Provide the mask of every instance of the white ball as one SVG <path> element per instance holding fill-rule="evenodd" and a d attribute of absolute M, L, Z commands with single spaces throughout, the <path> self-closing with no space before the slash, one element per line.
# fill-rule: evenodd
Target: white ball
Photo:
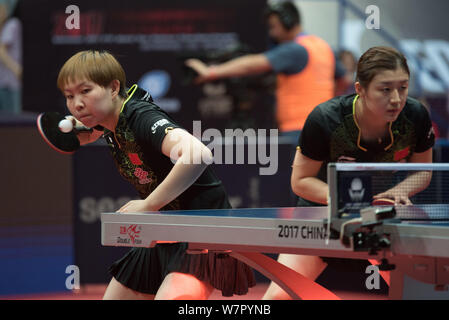
<path fill-rule="evenodd" d="M 60 121 L 58 125 L 59 128 L 62 132 L 67 133 L 71 131 L 72 131 L 73 127 L 73 122 L 67 119 L 64 119 Z"/>

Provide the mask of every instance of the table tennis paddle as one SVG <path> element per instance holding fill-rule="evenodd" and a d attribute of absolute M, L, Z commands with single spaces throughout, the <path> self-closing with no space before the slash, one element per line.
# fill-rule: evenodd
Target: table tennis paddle
<path fill-rule="evenodd" d="M 395 205 L 395 201 L 391 199 L 387 198 L 377 198 L 379 199 L 374 199 L 371 204 L 373 205 L 371 206 L 393 206 Z"/>
<path fill-rule="evenodd" d="M 55 150 L 61 153 L 66 154 L 72 154 L 80 147 L 80 143 L 76 133 L 82 131 L 92 131 L 92 128 L 82 127 L 75 127 L 70 131 L 65 133 L 60 130 L 59 125 L 60 122 L 65 119 L 65 116 L 57 112 L 46 112 L 40 114 L 37 119 L 37 125 L 39 132 L 46 143 Z"/>

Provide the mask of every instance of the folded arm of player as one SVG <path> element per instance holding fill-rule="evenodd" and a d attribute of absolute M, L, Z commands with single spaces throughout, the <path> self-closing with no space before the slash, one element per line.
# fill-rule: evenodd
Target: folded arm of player
<path fill-rule="evenodd" d="M 327 205 L 328 203 L 328 184 L 322 181 L 316 177 L 322 165 L 322 161 L 314 160 L 304 155 L 297 149 L 292 167 L 293 168 L 291 178 L 291 186 L 294 193 L 304 199 L 314 202 Z"/>
<path fill-rule="evenodd" d="M 162 153 L 168 157 L 170 157 L 175 164 L 167 176 L 145 200 L 133 200 L 117 211 L 122 212 L 133 212 L 156 211 L 163 207 L 175 199 L 181 194 L 197 180 L 206 168 L 208 164 L 212 163 L 213 159 L 212 153 L 203 143 L 186 131 L 182 129 L 176 128 L 168 132 L 163 141 L 162 146 Z"/>

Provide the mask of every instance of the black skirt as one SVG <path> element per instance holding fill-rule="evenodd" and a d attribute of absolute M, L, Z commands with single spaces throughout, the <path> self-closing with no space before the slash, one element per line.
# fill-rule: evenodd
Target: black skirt
<path fill-rule="evenodd" d="M 158 244 L 152 248 L 133 248 L 122 258 L 114 263 L 109 270 L 110 274 L 119 282 L 125 286 L 135 291 L 148 294 L 156 294 L 165 277 L 172 272 L 179 272 L 193 275 L 200 280 L 211 284 L 214 288 L 222 291 L 222 295 L 228 297 L 234 294 L 243 295 L 247 293 L 249 288 L 255 286 L 256 283 L 253 271 L 245 264 L 232 257 L 227 254 L 218 253 L 196 254 L 187 254 L 188 243 L 171 243 L 169 244 Z"/>

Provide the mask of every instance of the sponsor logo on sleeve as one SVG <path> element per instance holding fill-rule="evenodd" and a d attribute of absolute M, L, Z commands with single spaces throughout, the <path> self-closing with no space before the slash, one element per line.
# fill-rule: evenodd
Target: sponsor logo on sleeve
<path fill-rule="evenodd" d="M 160 119 L 162 120 L 158 120 L 156 123 L 155 122 L 151 128 L 152 134 L 155 134 L 157 128 L 169 123 L 171 123 L 166 119 Z"/>

